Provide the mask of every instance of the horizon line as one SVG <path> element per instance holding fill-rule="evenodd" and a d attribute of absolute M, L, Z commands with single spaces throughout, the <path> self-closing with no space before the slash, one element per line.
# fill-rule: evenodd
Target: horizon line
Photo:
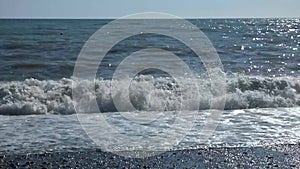
<path fill-rule="evenodd" d="M 261 16 L 253 17 L 238 17 L 230 16 L 228 17 L 180 17 L 178 18 L 187 19 L 300 19 L 300 16 L 269 16 L 265 17 Z M 37 19 L 58 19 L 65 20 L 69 19 L 72 20 L 72 19 L 76 20 L 76 19 L 80 20 L 84 20 L 95 19 L 95 20 L 99 19 L 110 19 L 108 20 L 123 19 L 120 17 L 0 17 L 0 19 Z M 161 19 L 169 19 L 167 18 L 158 18 Z M 156 19 L 154 18 L 149 18 L 152 19 Z M 175 18 L 170 18 L 173 19 Z M 139 17 L 138 19 L 140 19 Z M 147 19 L 146 17 L 145 19 Z"/>

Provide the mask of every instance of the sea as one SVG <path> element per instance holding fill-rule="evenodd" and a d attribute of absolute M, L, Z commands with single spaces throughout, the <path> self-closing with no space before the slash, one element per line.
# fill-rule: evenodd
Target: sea
<path fill-rule="evenodd" d="M 217 127 L 205 143 L 199 141 L 202 127 L 205 120 L 203 114 L 209 113 L 210 105 L 210 82 L 201 59 L 186 46 L 173 38 L 160 35 L 143 33 L 123 40 L 111 48 L 100 64 L 94 80 L 84 81 L 86 87 L 82 91 L 86 98 L 95 96 L 101 113 L 86 112 L 85 116 L 92 120 L 101 115 L 112 125 L 116 125 L 122 134 L 135 138 L 157 135 L 168 130 L 174 121 L 169 119 L 145 124 L 134 124 L 130 119 L 122 118 L 122 114 L 117 109 L 112 99 L 112 95 L 116 93 L 112 87 L 123 82 L 112 79 L 112 75 L 122 60 L 134 52 L 147 48 L 159 48 L 172 52 L 182 59 L 197 76 L 197 81 L 201 95 L 199 99 L 199 108 L 184 109 L 180 110 L 187 116 L 197 113 L 197 118 L 193 118 L 193 126 L 179 142 L 171 148 L 176 149 L 192 149 L 206 146 L 234 146 L 255 146 L 286 143 L 299 143 L 300 136 L 300 18 L 248 18 L 246 19 L 189 19 L 187 20 L 199 28 L 208 38 L 216 50 L 221 60 L 226 78 L 226 97 L 224 109 Z M 118 135 L 98 129 L 103 138 L 100 146 L 83 128 L 76 112 L 72 95 L 72 89 L 83 82 L 73 76 L 74 68 L 78 57 L 86 41 L 99 29 L 114 20 L 106 19 L 0 19 L 0 153 L 15 154 L 59 151 L 74 151 L 113 145 L 105 138 L 114 137 L 118 140 Z M 194 93 L 188 92 L 190 85 L 182 86 L 183 90 L 178 95 L 178 80 L 186 83 L 190 80 L 186 78 L 173 79 L 168 73 L 154 69 L 148 69 L 135 76 L 130 85 L 130 100 L 138 112 L 167 114 L 176 112 L 182 100 L 176 98 L 187 99 Z M 150 139 L 138 150 L 148 149 L 161 151 L 170 138 L 156 137 L 159 146 Z M 119 150 L 132 150 L 137 143 L 118 144 L 118 142 L 112 146 Z M 185 125 L 176 128 L 176 132 L 180 133 L 186 131 Z M 168 62 L 169 67 L 173 64 Z"/>

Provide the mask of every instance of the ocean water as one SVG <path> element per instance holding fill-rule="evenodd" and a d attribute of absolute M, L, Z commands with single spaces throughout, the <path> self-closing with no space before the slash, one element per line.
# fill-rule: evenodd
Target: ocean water
<path fill-rule="evenodd" d="M 123 81 L 112 80 L 113 73 L 124 58 L 134 52 L 150 47 L 160 48 L 174 53 L 189 65 L 190 69 L 198 75 L 197 80 L 198 89 L 201 94 L 199 111 L 205 113 L 210 107 L 210 82 L 207 77 L 206 70 L 201 61 L 188 47 L 173 38 L 152 34 L 142 34 L 125 39 L 114 46 L 106 55 L 98 70 L 95 81 L 82 80 L 72 77 L 76 60 L 82 47 L 92 34 L 111 20 L 0 20 L 0 129 L 0 152 L 15 153 L 23 153 L 39 151 L 62 151 L 98 147 L 86 134 L 78 122 L 72 98 L 72 87 L 82 92 L 85 98 L 90 98 L 95 90 L 96 99 L 101 111 L 109 119 L 120 126 L 128 129 L 128 133 L 140 135 L 134 128 L 130 128 L 131 123 L 120 117 L 112 99 L 112 90 L 117 86 L 122 88 Z M 218 145 L 235 146 L 239 145 L 250 146 L 264 143 L 271 144 L 278 142 L 299 142 L 300 136 L 300 54 L 299 50 L 300 40 L 299 24 L 300 19 L 194 19 L 189 21 L 201 29 L 210 40 L 216 49 L 222 62 L 226 76 L 226 98 L 223 116 L 216 131 L 208 141 L 208 145 Z M 178 97 L 182 97 L 187 102 L 194 99 L 192 91 L 178 94 L 178 84 L 165 73 L 155 70 L 147 70 L 138 75 L 131 83 L 130 90 L 131 103 L 141 112 L 158 112 L 162 113 L 176 111 L 181 102 Z M 180 143 L 173 148 L 177 149 L 196 148 L 200 146 L 199 135 L 203 120 L 194 120 L 194 127 Z M 188 108 L 183 110 L 187 115 L 196 113 L 198 108 Z M 169 121 L 163 123 L 156 130 L 167 128 Z M 155 149 L 149 141 L 145 149 Z M 188 83 L 188 79 L 183 77 L 176 80 Z M 89 118 L 97 117 L 96 113 L 88 113 Z M 185 85 L 182 91 L 189 91 L 190 85 Z M 144 131 L 144 135 L 154 134 Z M 113 133 L 103 133 L 103 135 L 113 135 Z M 123 145 L 121 149 L 131 148 Z"/>

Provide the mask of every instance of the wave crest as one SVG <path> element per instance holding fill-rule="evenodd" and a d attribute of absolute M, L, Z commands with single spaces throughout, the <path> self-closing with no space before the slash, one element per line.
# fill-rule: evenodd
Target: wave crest
<path fill-rule="evenodd" d="M 33 78 L 22 81 L 0 82 L 0 115 L 17 115 L 40 114 L 71 114 L 75 113 L 74 105 L 77 105 L 72 99 L 72 87 L 75 87 L 78 91 L 82 93 L 82 98 L 88 101 L 94 97 L 93 92 L 94 90 L 99 107 L 102 112 L 113 112 L 117 111 L 113 103 L 111 90 L 115 90 L 119 89 L 122 93 L 122 81 L 102 80 L 90 81 L 71 78 L 65 78 L 56 81 L 52 80 L 47 80 L 41 81 Z M 295 77 L 279 77 L 275 78 L 237 75 L 233 75 L 227 78 L 227 91 L 225 109 L 236 109 L 265 108 L 288 107 L 293 107 L 300 106 L 300 80 Z M 167 111 L 178 110 L 182 102 L 189 104 L 189 102 L 197 101 L 193 89 L 189 83 L 188 79 L 176 79 L 184 81 L 186 85 L 180 88 L 174 79 L 166 77 L 156 78 L 148 75 L 139 77 L 132 82 L 130 88 L 130 98 L 131 102 L 138 110 L 149 111 Z M 198 89 L 201 96 L 199 101 L 201 110 L 210 109 L 210 99 L 213 91 L 210 88 L 210 81 L 206 78 L 198 78 Z M 183 110 L 196 110 L 197 107 L 182 107 Z"/>

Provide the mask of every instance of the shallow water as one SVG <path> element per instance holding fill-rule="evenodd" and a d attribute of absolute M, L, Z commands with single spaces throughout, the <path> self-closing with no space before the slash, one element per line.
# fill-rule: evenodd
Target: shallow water
<path fill-rule="evenodd" d="M 140 135 L 149 135 L 155 137 L 162 133 L 159 131 L 172 127 L 172 121 L 168 118 L 155 124 L 155 122 L 147 125 L 143 125 L 144 129 L 121 117 L 120 113 L 106 113 L 103 114 L 110 125 L 118 126 L 121 133 L 131 137 L 137 142 L 123 142 L 122 145 L 113 143 L 104 138 L 118 138 L 116 133 L 108 133 L 103 123 L 99 125 L 96 119 L 99 118 L 99 114 L 89 114 L 85 116 L 89 120 L 90 127 L 96 131 L 95 133 L 102 137 L 101 147 L 94 143 L 84 131 L 79 122 L 76 115 L 51 115 L 9 116 L 0 116 L 1 123 L 0 144 L 2 152 L 19 154 L 20 153 L 33 153 L 48 151 L 77 151 L 92 148 L 101 148 L 109 146 L 111 151 L 122 150 L 142 149 L 137 146 L 142 139 Z M 171 148 L 176 149 L 183 149 L 202 148 L 208 146 L 219 146 L 223 147 L 238 146 L 255 146 L 284 143 L 298 143 L 300 135 L 300 121 L 299 108 L 281 108 L 277 109 L 254 109 L 225 111 L 217 129 L 205 144 L 200 143 L 201 137 L 200 135 L 204 118 L 199 118 L 193 122 L 194 126 L 186 135 L 179 144 Z M 148 146 L 144 146 L 142 150 L 148 150 L 162 151 L 166 150 L 163 144 L 156 144 L 160 142 L 168 143 L 168 138 L 160 137 L 156 137 L 156 143 L 148 143 Z M 179 133 L 186 130 L 184 127 L 175 129 Z M 188 112 L 185 117 L 195 115 L 196 112 Z"/>

